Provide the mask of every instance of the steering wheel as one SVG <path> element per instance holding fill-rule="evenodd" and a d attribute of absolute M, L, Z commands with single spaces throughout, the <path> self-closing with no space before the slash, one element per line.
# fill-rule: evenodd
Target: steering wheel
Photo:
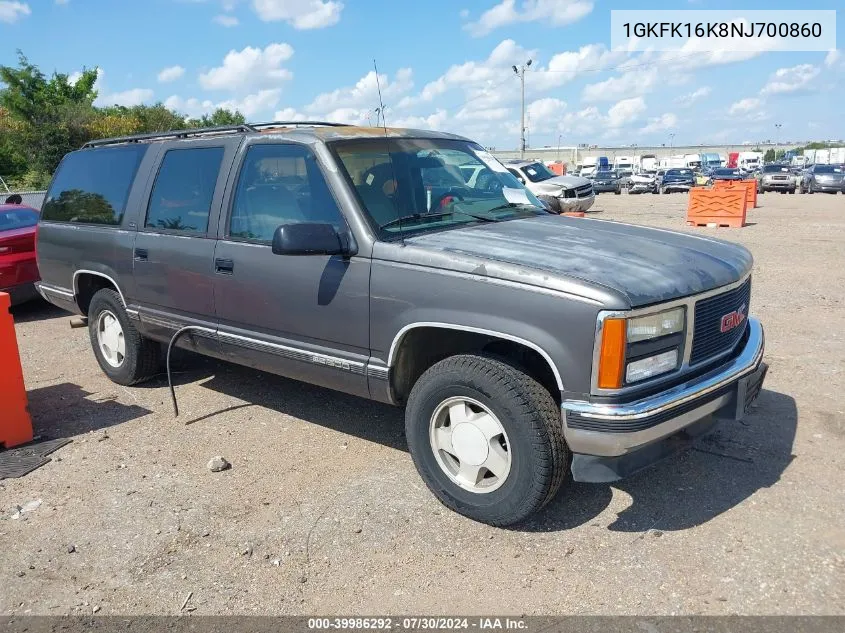
<path fill-rule="evenodd" d="M 460 201 L 464 201 L 464 196 L 456 190 L 450 189 L 435 200 L 434 200 L 431 206 L 432 211 L 442 208 L 456 199 Z"/>

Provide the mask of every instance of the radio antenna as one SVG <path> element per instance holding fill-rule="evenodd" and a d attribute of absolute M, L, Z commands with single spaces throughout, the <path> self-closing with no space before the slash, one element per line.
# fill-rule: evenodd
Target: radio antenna
<path fill-rule="evenodd" d="M 395 166 L 390 149 L 390 139 L 387 132 L 383 101 L 381 92 L 379 75 L 376 61 L 374 57 L 373 62 L 377 85 L 379 101 L 379 107 L 376 112 L 381 112 L 383 130 L 385 143 L 394 183 L 395 188 L 392 199 L 394 209 L 397 213 L 397 217 L 402 243 L 405 243 L 401 219 L 404 212 L 400 209 L 397 203 L 398 197 L 398 181 Z"/>
<path fill-rule="evenodd" d="M 383 128 L 385 128 L 385 134 L 386 132 L 385 107 L 382 100 L 382 94 L 380 88 L 380 82 L 379 75 L 375 58 L 373 60 L 379 100 L 379 108 L 377 112 L 381 113 Z"/>

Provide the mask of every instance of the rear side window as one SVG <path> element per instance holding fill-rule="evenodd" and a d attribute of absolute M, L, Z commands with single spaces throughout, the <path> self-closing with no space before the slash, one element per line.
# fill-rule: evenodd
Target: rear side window
<path fill-rule="evenodd" d="M 167 151 L 161 164 L 150 198 L 145 226 L 149 228 L 196 233 L 203 233 L 207 231 L 209 215 L 224 151 L 223 147 L 202 147 L 204 148 L 176 149 Z"/>
<path fill-rule="evenodd" d="M 52 183 L 42 208 L 42 219 L 49 221 L 113 225 L 121 223 L 129 193 L 140 163 L 148 147 L 145 143 L 80 151 L 69 154 L 64 158 Z"/>

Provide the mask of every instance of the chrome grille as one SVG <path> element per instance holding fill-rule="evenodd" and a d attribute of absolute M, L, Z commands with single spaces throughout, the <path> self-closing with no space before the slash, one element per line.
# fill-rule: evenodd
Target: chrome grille
<path fill-rule="evenodd" d="M 576 197 L 585 197 L 591 195 L 593 192 L 593 188 L 592 184 L 589 184 L 576 188 Z"/>
<path fill-rule="evenodd" d="M 692 350 L 690 358 L 690 365 L 697 364 L 733 350 L 746 330 L 747 324 L 747 317 L 740 325 L 726 332 L 721 331 L 722 318 L 726 315 L 739 309 L 744 305 L 746 318 L 750 302 L 750 294 L 751 282 L 750 277 L 745 283 L 734 289 L 724 293 L 698 301 L 695 306 L 695 317 Z"/>

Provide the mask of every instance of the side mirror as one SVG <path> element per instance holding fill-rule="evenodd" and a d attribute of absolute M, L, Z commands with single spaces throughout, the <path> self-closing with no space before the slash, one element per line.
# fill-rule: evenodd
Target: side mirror
<path fill-rule="evenodd" d="M 279 255 L 339 255 L 350 256 L 356 253 L 357 249 L 352 246 L 350 237 L 346 234 L 341 234 L 329 223 L 297 223 L 281 225 L 275 230 L 272 243 L 272 253 Z"/>

